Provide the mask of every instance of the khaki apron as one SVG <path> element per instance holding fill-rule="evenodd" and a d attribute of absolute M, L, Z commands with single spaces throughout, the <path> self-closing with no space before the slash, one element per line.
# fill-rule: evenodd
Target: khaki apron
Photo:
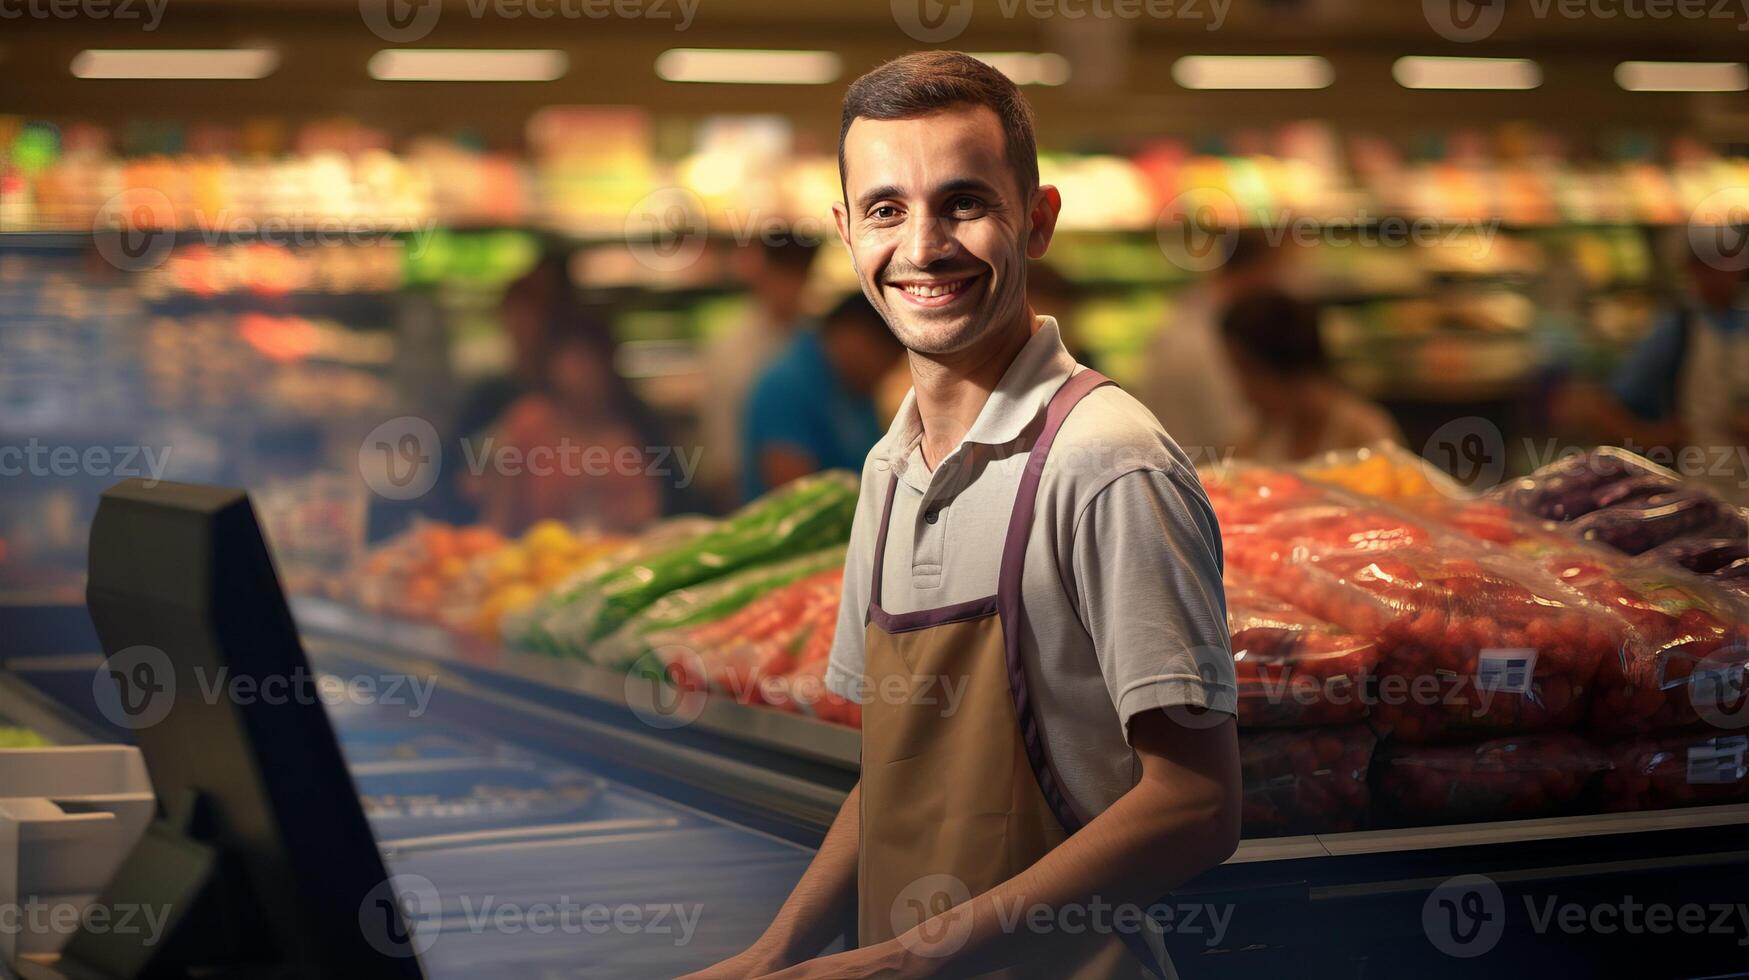
<path fill-rule="evenodd" d="M 997 594 L 945 607 L 896 615 L 880 607 L 884 558 L 897 477 L 890 477 L 876 545 L 865 645 L 867 698 L 863 711 L 859 868 L 859 942 L 864 946 L 892 939 L 922 922 L 1021 873 L 1081 826 L 1052 767 L 1028 692 L 1020 651 L 1021 574 L 1041 470 L 1058 428 L 1082 397 L 1108 380 L 1087 369 L 1070 378 L 1052 397 L 1020 482 L 1004 544 Z M 1142 977 L 1154 974 L 1145 942 L 1138 934 L 1059 929 L 1054 918 L 1040 956 L 1028 955 L 1026 964 L 991 976 L 1068 978 Z M 957 947 L 952 936 L 927 936 L 943 954 Z M 1022 903 L 1014 930 L 1026 930 L 1031 903 Z M 961 694 L 956 704 L 943 695 L 948 684 Z"/>

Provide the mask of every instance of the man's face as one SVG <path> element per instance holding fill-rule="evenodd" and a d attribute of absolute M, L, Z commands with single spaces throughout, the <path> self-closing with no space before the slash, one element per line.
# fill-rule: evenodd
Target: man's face
<path fill-rule="evenodd" d="M 1000 120 L 984 106 L 965 106 L 904 120 L 855 119 L 845 139 L 845 202 L 834 207 L 839 232 L 849 250 L 864 292 L 905 348 L 924 354 L 949 354 L 967 350 L 1024 314 L 1024 261 L 1044 255 L 1054 226 L 1058 200 L 1054 188 L 1041 188 L 1026 198 L 1007 159 Z"/>

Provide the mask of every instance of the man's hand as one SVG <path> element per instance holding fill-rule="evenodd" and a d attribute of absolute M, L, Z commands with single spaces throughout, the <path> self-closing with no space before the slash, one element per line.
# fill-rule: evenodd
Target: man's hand
<path fill-rule="evenodd" d="M 810 960 L 773 973 L 762 975 L 765 980 L 871 980 L 878 978 L 903 978 L 909 980 L 929 976 L 920 958 L 913 956 L 897 939 Z"/>

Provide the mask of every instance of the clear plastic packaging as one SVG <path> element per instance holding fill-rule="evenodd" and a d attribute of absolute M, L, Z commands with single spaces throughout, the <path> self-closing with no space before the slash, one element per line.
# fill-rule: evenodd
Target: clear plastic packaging
<path fill-rule="evenodd" d="M 1571 524 L 1566 528 L 1573 535 L 1637 555 L 1686 536 L 1743 537 L 1749 533 L 1749 519 L 1708 490 L 1685 482 L 1675 473 L 1627 450 L 1605 447 L 1550 463 L 1529 476 L 1504 484 L 1490 497 L 1529 516 Z"/>
<path fill-rule="evenodd" d="M 820 659 L 820 648 L 830 649 L 842 584 L 842 566 L 816 573 L 766 594 L 725 618 L 683 629 L 662 632 L 649 636 L 651 650 L 671 681 L 683 689 L 708 691 L 733 698 L 742 703 L 777 703 L 781 707 L 801 709 L 806 707 L 794 692 L 774 686 L 771 681 L 797 669 L 806 657 L 809 662 Z"/>
<path fill-rule="evenodd" d="M 1694 805 L 1738 802 L 1749 796 L 1749 766 L 1745 766 L 1745 750 L 1749 745 L 1749 736 L 1738 734 L 1666 735 L 1633 738 L 1607 747 L 1613 768 L 1599 780 L 1600 805 L 1607 811 L 1632 811 Z"/>
<path fill-rule="evenodd" d="M 1376 645 L 1369 637 L 1361 636 L 1299 610 L 1263 591 L 1257 582 L 1240 570 L 1229 566 L 1225 579 L 1227 615 L 1237 679 L 1237 717 L 1242 728 L 1349 724 L 1363 720 L 1368 713 L 1367 686 L 1380 656 Z"/>
<path fill-rule="evenodd" d="M 1568 732 L 1494 739 L 1477 744 L 1438 746 L 1391 746 L 1380 752 L 1374 767 L 1380 812 L 1389 820 L 1420 824 L 1531 818 L 1559 814 L 1575 809 L 1592 780 L 1609 768 L 1608 756 L 1585 740 Z"/>
<path fill-rule="evenodd" d="M 1435 465 L 1394 443 L 1387 441 L 1356 449 L 1331 451 L 1299 465 L 1296 470 L 1302 474 L 1364 496 L 1393 499 L 1435 494 L 1455 498 L 1465 495 L 1462 486 Z"/>
<path fill-rule="evenodd" d="M 1334 503 L 1348 498 L 1338 496 L 1332 490 L 1287 470 L 1242 463 L 1233 463 L 1199 470 L 1199 479 L 1215 513 L 1224 535 L 1255 524 L 1283 510 L 1303 506 Z"/>
<path fill-rule="evenodd" d="M 1359 830 L 1369 809 L 1368 771 L 1378 739 L 1365 725 L 1342 727 L 1240 732 L 1240 756 L 1242 776 L 1242 833 L 1246 838 L 1295 834 L 1333 833 Z"/>
<path fill-rule="evenodd" d="M 1449 534 L 1386 551 L 1351 550 L 1299 555 L 1277 567 L 1265 581 L 1272 592 L 1299 608 L 1358 633 L 1376 638 L 1381 653 L 1372 719 L 1381 732 L 1411 742 L 1570 728 L 1584 717 L 1586 696 L 1602 658 L 1615 655 L 1625 637 L 1621 621 L 1513 555 L 1472 546 Z"/>

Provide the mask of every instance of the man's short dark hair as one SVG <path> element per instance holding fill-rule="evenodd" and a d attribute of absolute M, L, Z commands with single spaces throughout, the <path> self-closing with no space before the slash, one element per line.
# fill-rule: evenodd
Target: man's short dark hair
<path fill-rule="evenodd" d="M 932 50 L 915 52 L 884 63 L 853 82 L 844 99 L 838 150 L 842 186 L 845 172 L 845 139 L 855 119 L 893 120 L 910 119 L 953 107 L 982 105 L 992 110 L 1000 121 L 1005 139 L 1005 153 L 1023 194 L 1029 195 L 1040 185 L 1032 110 L 1016 85 L 995 68 L 962 52 Z"/>

